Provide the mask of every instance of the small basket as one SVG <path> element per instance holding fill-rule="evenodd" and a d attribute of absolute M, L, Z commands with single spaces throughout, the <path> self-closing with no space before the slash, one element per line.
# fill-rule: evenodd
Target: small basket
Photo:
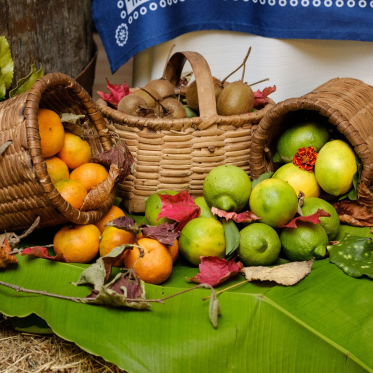
<path fill-rule="evenodd" d="M 79 224 L 86 224 L 93 223 L 100 219 L 111 207 L 115 196 L 115 189 L 110 196 L 99 210 L 85 212 L 74 208 L 61 196 L 52 183 L 48 173 L 44 157 L 41 152 L 41 145 L 37 118 L 39 107 L 46 108 L 62 113 L 88 114 L 90 121 L 84 135 L 85 140 L 90 144 L 93 155 L 112 147 L 112 143 L 105 121 L 88 94 L 79 84 L 67 75 L 60 73 L 51 73 L 37 80 L 29 91 L 7 100 L 0 104 L 0 146 L 11 140 L 11 144 L 0 156 L 0 230 L 21 230 L 29 228 L 38 216 L 40 216 L 39 228 L 53 226 L 68 222 Z"/>
<path fill-rule="evenodd" d="M 312 92 L 298 98 L 290 98 L 275 105 L 269 110 L 261 121 L 251 141 L 251 150 L 249 160 L 253 179 L 257 178 L 263 173 L 276 170 L 276 166 L 271 160 L 276 151 L 276 142 L 281 133 L 285 131 L 303 111 L 307 111 L 315 115 L 323 117 L 336 127 L 354 148 L 355 152 L 361 159 L 363 165 L 360 182 L 368 188 L 373 178 L 373 87 L 359 80 L 350 78 L 335 78 L 318 87 Z"/>
<path fill-rule="evenodd" d="M 110 108 L 104 100 L 98 99 L 97 104 L 103 115 L 109 122 L 108 127 L 115 132 L 125 141 L 136 161 L 135 173 L 128 177 L 123 184 L 118 184 L 118 191 L 123 196 L 125 205 L 128 211 L 136 213 L 145 211 L 145 199 L 153 193 L 166 189 L 179 191 L 186 190 L 194 197 L 200 197 L 203 193 L 203 182 L 208 173 L 215 167 L 224 164 L 233 164 L 243 169 L 250 175 L 249 157 L 251 139 L 257 124 L 273 104 L 273 100 L 262 109 L 248 114 L 229 116 L 221 116 L 217 115 L 212 76 L 206 60 L 199 54 L 195 52 L 178 52 L 171 57 L 166 68 L 165 78 L 178 88 L 184 64 L 188 60 L 192 67 L 197 84 L 200 110 L 200 117 L 180 119 L 152 119 L 135 117 Z"/>

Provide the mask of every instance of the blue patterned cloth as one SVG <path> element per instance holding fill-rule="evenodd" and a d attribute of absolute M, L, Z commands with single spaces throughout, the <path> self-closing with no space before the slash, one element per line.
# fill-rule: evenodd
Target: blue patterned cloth
<path fill-rule="evenodd" d="M 93 0 L 92 5 L 93 18 L 98 32 L 104 45 L 109 61 L 112 73 L 137 53 L 147 48 L 174 38 L 187 32 L 202 30 L 223 30 L 238 31 L 273 38 L 298 39 L 324 39 L 373 41 L 373 0 L 118 0 Z"/>

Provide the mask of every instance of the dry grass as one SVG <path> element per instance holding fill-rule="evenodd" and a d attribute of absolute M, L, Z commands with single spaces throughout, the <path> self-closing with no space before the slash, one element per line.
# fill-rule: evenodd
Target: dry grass
<path fill-rule="evenodd" d="M 110 372 L 114 373 L 125 372 L 112 363 L 109 363 L 100 357 L 92 355 L 82 350 L 72 342 L 68 342 L 54 335 L 48 336 L 44 336 L 17 332 L 12 329 L 11 323 L 0 316 L 0 372 L 7 373 L 25 372 L 29 373 L 46 372 L 65 372 L 70 373 L 81 372 L 99 373 Z"/>

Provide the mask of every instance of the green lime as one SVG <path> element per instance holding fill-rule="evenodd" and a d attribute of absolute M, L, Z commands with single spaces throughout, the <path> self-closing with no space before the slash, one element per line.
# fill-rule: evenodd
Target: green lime
<path fill-rule="evenodd" d="M 215 207 L 222 210 L 232 212 L 243 212 L 247 206 L 251 191 L 251 182 L 250 178 L 243 169 L 233 165 L 221 165 L 210 171 L 204 181 L 203 188 L 203 195 L 209 207 Z"/>
<path fill-rule="evenodd" d="M 273 264 L 277 260 L 281 247 L 281 243 L 277 233 L 273 228 L 268 225 L 261 223 L 255 223 L 243 228 L 240 232 L 240 245 L 237 252 L 240 259 L 245 266 L 265 266 Z"/>
<path fill-rule="evenodd" d="M 270 178 L 262 181 L 253 188 L 249 201 L 250 209 L 254 214 L 261 218 L 260 222 L 271 226 L 271 227 L 276 228 L 281 224 L 286 224 L 293 218 L 298 208 L 298 198 L 292 186 L 289 185 L 286 181 L 278 179 L 274 179 Z"/>
<path fill-rule="evenodd" d="M 308 222 L 297 221 L 297 228 L 284 228 L 280 235 L 280 239 L 284 253 L 292 261 L 303 261 L 312 259 L 313 257 L 320 258 L 324 257 L 326 253 L 326 247 L 329 241 L 326 233 L 323 227 L 319 224 L 315 224 Z"/>
<path fill-rule="evenodd" d="M 280 137 L 277 144 L 277 152 L 273 159 L 278 159 L 277 153 L 279 154 L 283 162 L 288 163 L 292 161 L 299 148 L 313 146 L 318 153 L 320 150 L 329 139 L 329 133 L 327 128 L 323 124 L 310 121 L 302 122 L 286 130 Z"/>
<path fill-rule="evenodd" d="M 201 256 L 217 256 L 222 259 L 225 255 L 225 245 L 226 247 L 223 225 L 217 219 L 200 217 L 188 222 L 181 231 L 179 239 L 179 245 L 180 253 L 191 263 L 195 265 L 199 265 Z"/>
<path fill-rule="evenodd" d="M 340 224 L 340 220 L 337 212 L 333 206 L 325 200 L 318 198 L 305 198 L 303 205 L 301 209 L 304 216 L 307 216 L 317 212 L 318 209 L 323 209 L 331 215 L 330 217 L 320 217 L 320 224 L 326 232 L 328 236 L 329 241 L 333 240 L 336 236 L 339 230 Z"/>
<path fill-rule="evenodd" d="M 145 216 L 149 224 L 153 226 L 157 226 L 163 223 L 169 223 L 173 222 L 172 220 L 164 217 L 158 219 L 158 216 L 162 207 L 162 203 L 159 194 L 163 195 L 165 194 L 172 195 L 176 195 L 178 192 L 171 190 L 164 190 L 153 194 L 146 199 L 145 206 Z"/>
<path fill-rule="evenodd" d="M 201 217 L 218 218 L 214 215 L 213 215 L 210 208 L 207 204 L 204 198 L 205 197 L 199 197 L 194 200 L 197 206 L 199 206 L 201 210 L 199 217 Z"/>

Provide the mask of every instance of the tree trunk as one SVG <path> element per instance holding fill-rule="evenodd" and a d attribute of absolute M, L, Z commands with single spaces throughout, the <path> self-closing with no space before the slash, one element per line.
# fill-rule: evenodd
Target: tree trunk
<path fill-rule="evenodd" d="M 31 64 L 36 62 L 42 66 L 45 73 L 56 72 L 62 72 L 75 79 L 92 61 L 87 73 L 94 76 L 88 77 L 86 75 L 81 83 L 89 93 L 92 87 L 94 77 L 95 54 L 96 50 L 93 38 L 93 22 L 91 12 L 91 0 L 0 0 L 0 35 L 5 35 L 9 43 L 14 63 L 14 73 L 13 86 L 23 77 L 29 74 Z"/>

